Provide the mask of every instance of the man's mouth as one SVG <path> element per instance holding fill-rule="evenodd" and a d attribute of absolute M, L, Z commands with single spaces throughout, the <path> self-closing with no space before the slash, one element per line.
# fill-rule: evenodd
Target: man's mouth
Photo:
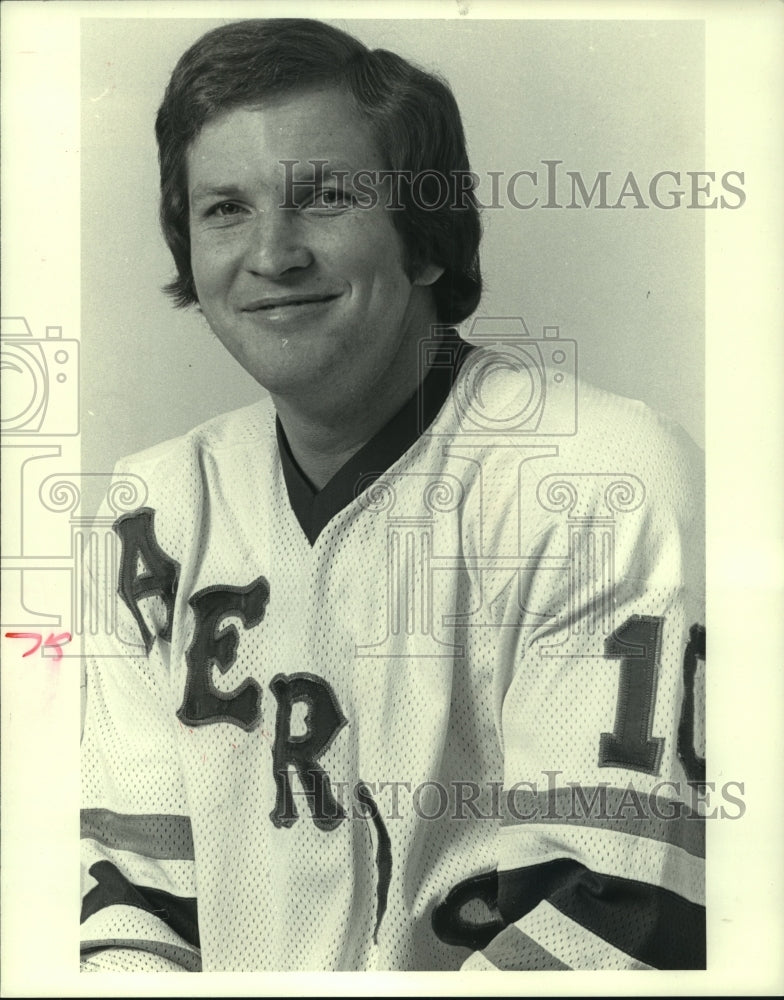
<path fill-rule="evenodd" d="M 300 306 L 316 303 L 325 303 L 335 299 L 339 296 L 335 294 L 306 294 L 304 295 L 295 295 L 272 297 L 256 300 L 243 307 L 244 312 L 269 311 L 276 309 Z"/>

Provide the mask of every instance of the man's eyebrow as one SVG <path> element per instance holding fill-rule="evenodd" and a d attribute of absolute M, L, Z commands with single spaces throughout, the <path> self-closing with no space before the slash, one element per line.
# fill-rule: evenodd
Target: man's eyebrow
<path fill-rule="evenodd" d="M 216 197 L 221 198 L 225 198 L 238 197 L 241 193 L 240 188 L 236 185 L 216 185 L 198 184 L 190 191 L 190 196 L 191 200 L 197 200 Z"/>
<path fill-rule="evenodd" d="M 362 167 L 348 161 L 319 158 L 315 158 L 308 160 L 283 160 L 279 162 L 287 177 L 292 175 L 304 179 L 314 179 L 327 178 L 336 174 L 350 178 L 360 172 L 371 170 L 376 173 L 379 167 Z"/>

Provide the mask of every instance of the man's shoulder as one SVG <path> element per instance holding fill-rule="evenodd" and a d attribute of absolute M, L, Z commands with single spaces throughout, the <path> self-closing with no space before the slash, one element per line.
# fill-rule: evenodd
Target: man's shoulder
<path fill-rule="evenodd" d="M 446 405 L 428 433 L 437 447 L 430 452 L 451 455 L 453 464 L 469 460 L 481 467 L 486 494 L 498 497 L 518 498 L 523 475 L 536 491 L 539 502 L 548 511 L 559 507 L 551 497 L 579 496 L 591 511 L 601 509 L 608 499 L 635 507 L 638 498 L 645 498 L 640 510 L 668 510 L 685 519 L 701 510 L 703 482 L 703 452 L 677 423 L 640 401 L 600 388 L 569 374 L 550 369 L 532 370 L 527 360 L 513 354 L 486 347 L 474 350 L 462 367 Z"/>
<path fill-rule="evenodd" d="M 248 406 L 215 416 L 184 433 L 123 457 L 117 463 L 116 470 L 133 472 L 159 470 L 163 473 L 203 460 L 207 455 L 219 456 L 223 453 L 229 460 L 232 452 L 242 453 L 243 449 L 254 448 L 263 450 L 266 444 L 274 444 L 274 409 L 270 400 L 265 398 Z"/>
<path fill-rule="evenodd" d="M 701 516 L 704 487 L 704 453 L 678 423 L 639 400 L 625 397 L 580 381 L 578 385 L 577 429 L 574 436 L 562 449 L 560 459 L 565 470 L 580 473 L 579 479 L 591 487 L 600 501 L 600 506 L 622 511 L 636 509 L 638 502 L 641 514 L 648 516 L 655 511 L 688 523 Z"/>
<path fill-rule="evenodd" d="M 663 463 L 682 462 L 702 464 L 702 451 L 684 429 L 675 421 L 641 400 L 623 396 L 580 380 L 577 384 L 577 423 L 574 443 L 577 448 L 588 446 L 590 452 L 601 454 L 609 461 L 611 456 L 624 456 L 643 467 L 652 467 Z"/>
<path fill-rule="evenodd" d="M 678 424 L 638 399 L 623 396 L 579 378 L 566 360 L 561 366 L 546 363 L 539 352 L 515 343 L 512 347 L 477 346 L 463 364 L 436 432 L 458 438 L 464 437 L 477 444 L 484 438 L 490 447 L 502 441 L 506 444 L 557 445 L 561 454 L 579 462 L 612 463 L 620 457 L 641 461 L 676 460 L 678 456 L 697 459 L 701 450 Z M 567 358 L 566 351 L 552 351 L 555 358 Z"/>

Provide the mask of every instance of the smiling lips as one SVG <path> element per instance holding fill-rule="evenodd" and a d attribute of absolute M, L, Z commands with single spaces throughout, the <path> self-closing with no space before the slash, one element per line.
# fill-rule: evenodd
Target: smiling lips
<path fill-rule="evenodd" d="M 244 312 L 253 312 L 270 310 L 300 306 L 317 303 L 325 303 L 333 300 L 339 296 L 335 294 L 310 294 L 306 295 L 295 295 L 265 298 L 250 303 L 242 308 Z"/>

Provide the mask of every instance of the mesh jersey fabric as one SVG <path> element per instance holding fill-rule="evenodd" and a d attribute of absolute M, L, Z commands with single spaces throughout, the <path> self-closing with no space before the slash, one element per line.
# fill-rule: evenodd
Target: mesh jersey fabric
<path fill-rule="evenodd" d="M 332 517 L 311 545 L 292 510 L 278 452 L 274 410 L 267 401 L 229 414 L 118 464 L 115 483 L 136 475 L 147 490 L 144 504 L 116 519 L 123 557 L 96 586 L 107 604 L 97 618 L 113 624 L 85 637 L 86 707 L 82 742 L 83 946 L 89 969 L 173 968 L 216 971 L 634 968 L 704 967 L 704 824 L 696 795 L 704 733 L 703 702 L 686 667 L 703 622 L 701 455 L 684 433 L 642 405 L 579 383 L 577 433 L 558 436 L 519 431 L 521 380 L 501 365 L 479 419 L 471 419 L 466 365 L 435 420 L 394 463 Z M 492 347 L 474 351 L 479 363 L 492 363 Z"/>

